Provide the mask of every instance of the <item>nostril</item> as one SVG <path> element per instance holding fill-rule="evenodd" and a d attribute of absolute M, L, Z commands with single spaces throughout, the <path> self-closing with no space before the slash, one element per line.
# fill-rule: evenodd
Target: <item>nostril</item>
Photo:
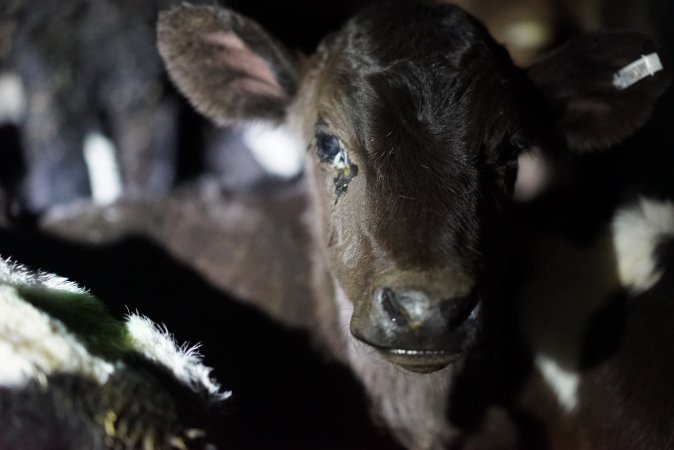
<path fill-rule="evenodd" d="M 445 302 L 445 306 L 443 309 L 443 315 L 448 322 L 449 329 L 457 328 L 469 319 L 478 305 L 478 296 L 472 294 L 467 296 L 450 300 Z"/>
<path fill-rule="evenodd" d="M 403 306 L 399 303 L 393 290 L 385 287 L 381 289 L 379 296 L 379 300 L 383 310 L 391 321 L 398 325 L 403 326 L 407 324 L 409 320 L 409 316 Z"/>

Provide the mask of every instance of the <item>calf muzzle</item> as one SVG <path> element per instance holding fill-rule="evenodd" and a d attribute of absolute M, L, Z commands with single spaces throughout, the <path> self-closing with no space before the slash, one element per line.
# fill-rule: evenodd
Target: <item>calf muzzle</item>
<path fill-rule="evenodd" d="M 403 290 L 384 286 L 377 289 L 368 312 L 363 317 L 352 321 L 351 331 L 355 337 L 378 350 L 387 360 L 408 370 L 424 373 L 440 370 L 460 357 L 474 332 L 479 310 L 478 296 L 472 293 L 458 298 L 438 299 L 421 290 Z"/>

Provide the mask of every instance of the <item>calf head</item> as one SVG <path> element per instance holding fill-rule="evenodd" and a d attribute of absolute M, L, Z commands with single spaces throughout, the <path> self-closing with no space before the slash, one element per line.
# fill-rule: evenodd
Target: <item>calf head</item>
<path fill-rule="evenodd" d="M 603 33 L 580 38 L 528 70 L 515 68 L 505 50 L 492 39 L 482 24 L 455 6 L 439 3 L 415 4 L 400 2 L 367 9 L 321 43 L 316 53 L 308 58 L 290 52 L 252 21 L 225 9 L 183 5 L 160 16 L 158 45 L 173 79 L 198 110 L 220 124 L 240 124 L 257 120 L 289 124 L 305 142 L 308 174 L 313 189 L 323 249 L 338 291 L 354 304 L 350 332 L 401 367 L 425 373 L 444 367 L 465 350 L 479 330 L 483 306 L 497 298 L 498 280 L 506 251 L 507 215 L 517 171 L 518 154 L 533 144 L 558 144 L 573 149 L 596 149 L 621 140 L 647 119 L 654 101 L 667 83 L 661 76 L 651 77 L 624 91 L 613 86 L 613 73 L 652 49 L 648 39 L 633 33 Z"/>

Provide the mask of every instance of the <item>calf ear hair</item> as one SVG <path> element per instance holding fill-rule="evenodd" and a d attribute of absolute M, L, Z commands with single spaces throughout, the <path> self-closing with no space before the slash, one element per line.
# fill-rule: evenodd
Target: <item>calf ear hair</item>
<path fill-rule="evenodd" d="M 296 92 L 299 79 L 299 61 L 255 22 L 229 10 L 213 6 L 196 6 L 185 3 L 160 14 L 157 31 L 159 51 L 173 81 L 198 111 L 220 125 L 229 125 L 258 119 L 279 122 L 284 119 L 286 107 Z"/>
<path fill-rule="evenodd" d="M 619 32 L 596 32 L 581 36 L 571 41 L 538 62 L 529 69 L 529 76 L 539 88 L 556 113 L 559 127 L 566 138 L 568 149 L 578 151 L 587 151 L 609 147 L 620 142 L 641 127 L 649 119 L 656 101 L 670 84 L 670 71 L 666 68 L 620 91 L 614 84 L 614 76 L 619 70 L 642 57 L 656 51 L 653 42 L 647 37 L 637 32 L 623 31 Z"/>

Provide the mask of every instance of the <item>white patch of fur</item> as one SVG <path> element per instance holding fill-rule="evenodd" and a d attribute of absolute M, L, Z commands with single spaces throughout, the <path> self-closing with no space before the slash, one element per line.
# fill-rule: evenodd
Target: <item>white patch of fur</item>
<path fill-rule="evenodd" d="M 116 148 L 113 142 L 103 135 L 97 132 L 87 134 L 85 140 L 83 150 L 84 157 L 87 167 L 92 195 L 94 202 L 104 205 L 112 203 L 122 195 L 122 184 L 120 170 L 116 156 Z"/>
<path fill-rule="evenodd" d="M 355 339 L 349 332 L 349 324 L 354 307 L 341 289 L 337 286 L 335 295 L 349 360 L 353 371 L 364 385 L 373 403 L 373 409 L 404 445 L 411 450 L 437 450 L 444 449 L 453 432 L 446 417 L 446 412 L 452 373 L 452 366 L 430 374 L 419 374 L 406 371 L 387 361 L 371 348 Z"/>
<path fill-rule="evenodd" d="M 89 353 L 85 347 L 70 333 L 64 324 L 26 302 L 20 296 L 13 284 L 22 284 L 14 278 L 9 283 L 5 281 L 8 277 L 3 273 L 0 277 L 0 347 L 0 385 L 8 387 L 20 387 L 32 380 L 44 381 L 47 375 L 56 372 L 76 373 L 88 376 L 100 383 L 104 384 L 115 369 L 114 365 Z M 3 262 L 0 267 L 6 269 L 7 265 Z"/>
<path fill-rule="evenodd" d="M 570 413 L 575 409 L 578 403 L 578 396 L 577 392 L 579 383 L 579 374 L 573 371 L 566 370 L 559 365 L 558 362 L 544 355 L 538 355 L 535 362 L 544 379 L 556 395 L 558 402 L 565 412 Z"/>
<path fill-rule="evenodd" d="M 578 245 L 552 235 L 532 236 L 529 243 L 530 259 L 535 262 L 528 273 L 528 281 L 519 300 L 519 317 L 521 328 L 536 356 L 536 366 L 557 397 L 560 405 L 567 412 L 572 411 L 578 402 L 579 365 L 584 336 L 589 318 L 604 305 L 611 295 L 623 288 L 639 293 L 651 288 L 662 275 L 655 265 L 654 251 L 663 238 L 674 235 L 674 207 L 673 203 L 642 199 L 638 203 L 618 210 L 603 235 L 590 245 Z"/>
<path fill-rule="evenodd" d="M 29 288 L 53 290 L 58 291 L 62 291 L 79 294 L 87 294 L 87 291 L 79 286 L 77 284 L 57 275 L 40 271 L 32 271 L 20 264 L 7 259 L 0 258 L 0 284 L 6 284 L 14 286 L 21 286 Z"/>
<path fill-rule="evenodd" d="M 300 143 L 286 126 L 273 127 L 263 123 L 255 123 L 245 129 L 242 136 L 243 141 L 259 164 L 269 173 L 284 178 L 292 178 L 301 172 L 304 162 L 304 152 Z"/>
<path fill-rule="evenodd" d="M 637 293 L 647 291 L 658 281 L 662 274 L 656 267 L 654 251 L 664 237 L 674 235 L 674 205 L 670 202 L 655 201 L 651 199 L 641 198 L 638 203 L 617 213 L 612 223 L 613 242 L 616 255 L 619 279 L 622 285 Z"/>
<path fill-rule="evenodd" d="M 7 123 L 19 124 L 25 115 L 26 107 L 26 97 L 21 78 L 17 75 L 12 73 L 0 73 L 0 123 L 9 122 Z"/>
<path fill-rule="evenodd" d="M 543 193 L 550 183 L 554 176 L 553 170 L 540 151 L 536 149 L 531 150 L 523 153 L 518 157 L 518 170 L 514 194 L 515 200 L 519 202 L 526 202 L 531 201 L 537 198 Z"/>
<path fill-rule="evenodd" d="M 161 328 L 149 319 L 139 315 L 133 314 L 127 317 L 126 325 L 135 349 L 149 359 L 166 367 L 172 371 L 176 378 L 195 390 L 204 389 L 211 395 L 223 400 L 231 396 L 231 391 L 223 391 L 219 385 L 211 379 L 210 374 L 212 370 L 201 363 L 201 355 L 197 352 L 198 346 L 189 347 L 185 345 L 178 346 L 172 336 L 165 327 Z"/>
<path fill-rule="evenodd" d="M 44 272 L 33 272 L 18 263 L 0 259 L 0 386 L 11 387 L 20 387 L 32 380 L 46 382 L 46 377 L 53 373 L 74 373 L 90 377 L 102 385 L 122 363 L 114 364 L 91 354 L 76 336 L 72 335 L 64 324 L 22 299 L 16 288 L 42 290 L 89 296 L 85 290 L 64 278 Z M 231 392 L 224 391 L 209 377 L 211 369 L 203 365 L 196 347 L 178 346 L 165 328 L 161 329 L 147 318 L 130 314 L 126 324 L 134 349 L 153 361 L 168 368 L 178 379 L 194 389 L 203 389 L 211 395 L 222 400 L 231 397 Z"/>
<path fill-rule="evenodd" d="M 590 245 L 579 245 L 554 235 L 531 236 L 527 250 L 531 262 L 527 277 L 527 281 L 518 300 L 519 327 L 536 357 L 537 369 L 556 397 L 561 408 L 569 412 L 577 403 L 576 390 L 578 380 L 580 357 L 589 318 L 621 287 L 616 273 L 613 246 L 608 231 Z"/>

